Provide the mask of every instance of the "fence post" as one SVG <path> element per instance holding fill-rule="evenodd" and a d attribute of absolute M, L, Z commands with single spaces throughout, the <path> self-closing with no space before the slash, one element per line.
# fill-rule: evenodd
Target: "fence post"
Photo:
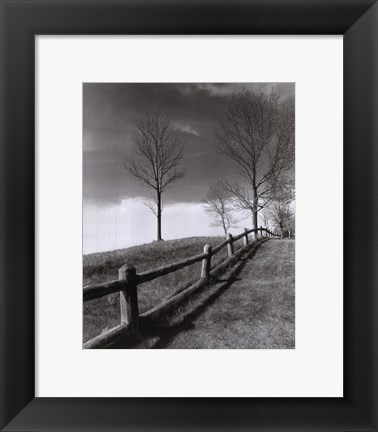
<path fill-rule="evenodd" d="M 263 235 L 263 229 L 261 225 L 260 226 L 260 236 L 262 239 Z"/>
<path fill-rule="evenodd" d="M 248 244 L 248 232 L 247 228 L 244 228 L 244 232 L 245 232 L 243 240 L 244 240 L 244 246 L 247 246 Z"/>
<path fill-rule="evenodd" d="M 228 241 L 229 239 L 229 243 L 227 244 L 228 256 L 231 257 L 234 255 L 233 238 L 232 234 L 228 233 L 227 236 Z"/>
<path fill-rule="evenodd" d="M 134 266 L 126 264 L 119 269 L 119 280 L 125 280 L 127 284 L 125 290 L 120 291 L 120 302 L 121 320 L 121 324 L 127 324 L 138 336 L 139 330 L 139 312 L 137 291 L 137 287 L 136 270 Z"/>
<path fill-rule="evenodd" d="M 212 246 L 208 244 L 207 243 L 204 247 L 204 253 L 207 253 L 208 255 L 207 257 L 202 260 L 201 277 L 201 278 L 205 278 L 208 279 L 211 268 L 211 260 Z"/>

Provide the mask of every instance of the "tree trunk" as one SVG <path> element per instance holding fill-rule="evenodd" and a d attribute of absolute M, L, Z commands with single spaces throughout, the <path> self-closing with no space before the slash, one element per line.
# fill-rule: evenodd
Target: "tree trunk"
<path fill-rule="evenodd" d="M 257 189 L 255 188 L 253 188 L 253 202 L 252 221 L 252 228 L 257 231 L 255 231 L 255 238 L 257 238 L 258 219 L 258 213 L 257 208 L 258 210 L 257 195 Z"/>
<path fill-rule="evenodd" d="M 257 211 L 254 210 L 252 216 L 252 221 L 253 229 L 257 229 L 258 227 L 258 218 Z"/>
<path fill-rule="evenodd" d="M 225 236 L 227 236 L 227 230 L 226 223 L 223 213 L 221 216 L 221 221 L 222 227 L 224 231 Z"/>
<path fill-rule="evenodd" d="M 284 237 L 284 234 L 282 222 L 279 223 L 279 224 L 281 232 L 281 239 L 285 238 Z"/>
<path fill-rule="evenodd" d="M 162 239 L 161 236 L 161 192 L 157 191 L 157 241 L 159 241 Z"/>

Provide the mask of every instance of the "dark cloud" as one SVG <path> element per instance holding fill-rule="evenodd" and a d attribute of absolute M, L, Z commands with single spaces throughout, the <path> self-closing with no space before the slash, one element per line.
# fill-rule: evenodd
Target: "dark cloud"
<path fill-rule="evenodd" d="M 182 133 L 185 141 L 185 150 L 183 164 L 187 174 L 184 180 L 174 185 L 165 193 L 165 201 L 170 202 L 198 202 L 204 198 L 210 185 L 216 182 L 217 178 L 221 176 L 232 175 L 233 171 L 229 161 L 213 152 L 214 138 L 214 131 L 225 104 L 231 94 L 247 89 L 268 92 L 273 88 L 279 94 L 282 103 L 294 100 L 295 85 L 291 83 L 252 83 L 188 84 L 184 83 L 170 84 L 132 84 L 114 83 L 110 84 L 92 83 L 84 83 L 83 88 L 83 187 L 84 201 L 94 203 L 99 206 L 103 204 L 120 202 L 124 197 L 148 196 L 150 192 L 134 181 L 123 168 L 124 157 L 133 153 L 132 137 L 136 130 L 136 125 L 146 111 L 157 108 L 166 110 Z"/>

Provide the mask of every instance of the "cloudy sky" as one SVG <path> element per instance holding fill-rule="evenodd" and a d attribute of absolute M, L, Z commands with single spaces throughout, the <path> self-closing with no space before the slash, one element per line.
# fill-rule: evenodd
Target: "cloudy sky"
<path fill-rule="evenodd" d="M 294 83 L 212 84 L 108 84 L 84 83 L 83 88 L 83 248 L 85 253 L 117 249 L 152 241 L 156 234 L 156 219 L 150 210 L 143 204 L 152 192 L 138 183 L 128 174 L 123 165 L 124 157 L 133 155 L 134 147 L 132 138 L 136 131 L 136 125 L 147 111 L 158 108 L 168 112 L 177 128 L 181 131 L 185 144 L 184 156 L 182 164 L 186 174 L 184 179 L 174 184 L 163 196 L 164 202 L 162 225 L 162 235 L 163 239 L 208 235 L 222 235 L 222 229 L 210 227 L 211 221 L 201 204 L 211 186 L 221 177 L 234 177 L 234 168 L 230 161 L 214 152 L 214 131 L 230 95 L 244 89 L 259 90 L 270 92 L 272 88 L 279 94 L 281 103 L 294 99 Z M 242 227 L 249 222 L 241 222 Z"/>

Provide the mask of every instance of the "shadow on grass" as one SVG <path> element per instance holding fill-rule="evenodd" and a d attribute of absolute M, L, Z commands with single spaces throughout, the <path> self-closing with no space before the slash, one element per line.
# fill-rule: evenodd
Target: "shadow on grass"
<path fill-rule="evenodd" d="M 193 321 L 197 319 L 204 312 L 237 281 L 240 280 L 239 276 L 249 260 L 253 258 L 261 246 L 266 240 L 263 240 L 238 260 L 228 275 L 227 279 L 223 278 L 214 278 L 209 285 L 202 290 L 198 295 L 202 296 L 206 295 L 206 289 L 213 288 L 213 292 L 206 298 L 197 305 L 194 304 L 198 298 L 191 299 L 180 307 L 191 309 L 187 312 L 182 314 L 177 312 L 172 314 L 170 319 L 162 323 L 146 322 L 141 322 L 140 336 L 142 340 L 141 345 L 144 345 L 143 340 L 148 343 L 147 339 L 158 337 L 158 340 L 148 348 L 159 349 L 164 349 L 180 332 L 187 331 L 194 328 Z M 144 348 L 144 346 L 139 347 Z"/>

